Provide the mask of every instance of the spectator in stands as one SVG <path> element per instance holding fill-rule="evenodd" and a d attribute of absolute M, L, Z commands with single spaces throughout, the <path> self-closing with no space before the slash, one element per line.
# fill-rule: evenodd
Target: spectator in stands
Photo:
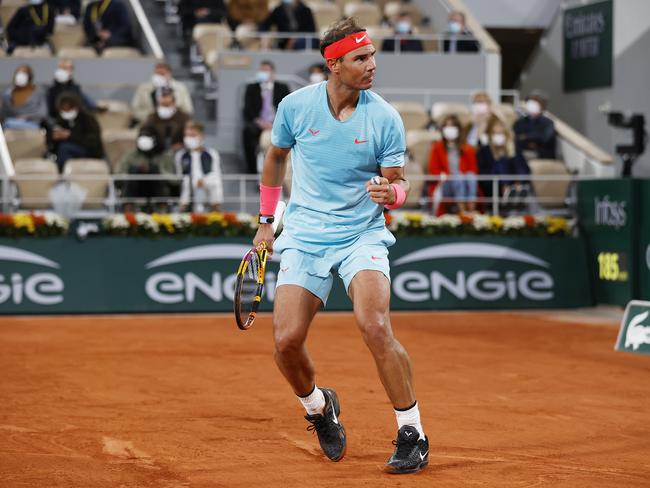
<path fill-rule="evenodd" d="M 300 0 L 283 0 L 258 27 L 261 32 L 266 32 L 274 28 L 277 32 L 310 33 L 316 33 L 316 28 L 314 18 L 311 9 Z M 292 50 L 304 49 L 307 45 L 307 39 L 303 38 L 278 38 L 278 45 L 279 49 Z M 318 45 L 318 39 L 313 38 L 311 44 L 315 49 Z"/>
<path fill-rule="evenodd" d="M 529 175 L 530 171 L 527 162 L 523 156 L 515 153 L 513 135 L 504 122 L 495 115 L 491 115 L 487 124 L 485 134 L 487 143 L 480 146 L 477 154 L 478 170 L 480 175 Z M 525 182 L 519 181 L 501 180 L 499 186 L 499 193 L 507 197 L 524 197 L 528 192 L 529 185 Z M 493 188 L 492 181 L 480 181 L 479 185 L 484 196 L 493 197 Z"/>
<path fill-rule="evenodd" d="M 6 28 L 6 35 L 8 43 L 7 51 L 10 55 L 17 46 L 41 46 L 47 43 L 48 38 L 53 32 L 55 16 L 48 3 L 43 0 L 29 0 L 29 4 L 18 8 L 10 20 Z"/>
<path fill-rule="evenodd" d="M 433 197 L 434 204 L 433 211 L 437 213 L 445 213 L 441 210 L 446 206 L 435 204 L 441 198 L 455 198 L 460 211 L 474 211 L 477 191 L 476 175 L 478 171 L 475 149 L 464 141 L 462 128 L 459 118 L 455 115 L 448 115 L 441 122 L 442 140 L 435 142 L 432 147 L 429 162 L 429 174 L 438 175 L 442 178 L 440 184 L 433 184 L 429 190 L 429 195 Z M 463 178 L 447 180 L 446 176 L 463 176 Z"/>
<path fill-rule="evenodd" d="M 81 15 L 81 0 L 48 0 L 48 4 L 52 10 L 53 15 L 54 15 L 58 18 L 62 16 L 67 17 L 71 16 L 78 21 Z"/>
<path fill-rule="evenodd" d="M 166 151 L 158 139 L 158 133 L 150 127 L 142 127 L 139 132 L 135 150 L 125 156 L 123 160 L 118 163 L 115 172 L 119 174 L 142 175 L 175 175 L 176 171 L 173 157 L 170 151 Z M 147 203 L 143 210 L 149 212 L 155 210 L 155 204 L 151 203 L 151 198 L 171 196 L 168 183 L 160 180 L 127 180 L 123 186 L 123 194 L 127 199 L 146 198 Z M 134 210 L 134 205 L 130 203 L 124 206 L 126 210 Z"/>
<path fill-rule="evenodd" d="M 451 11 L 448 17 L 447 35 L 448 37 L 444 42 L 444 52 L 450 53 L 473 52 L 479 52 L 479 45 L 477 41 L 473 39 L 461 38 L 461 36 L 472 36 L 471 32 L 466 28 L 465 21 L 465 13 L 458 11 Z"/>
<path fill-rule="evenodd" d="M 185 125 L 184 140 L 184 148 L 177 152 L 175 159 L 177 174 L 183 174 L 180 200 L 181 210 L 192 210 L 198 212 L 203 212 L 207 209 L 211 211 L 219 211 L 223 200 L 223 186 L 219 153 L 213 149 L 204 147 L 204 127 L 200 122 L 190 121 Z"/>
<path fill-rule="evenodd" d="M 61 94 L 65 92 L 74 94 L 81 102 L 83 108 L 88 111 L 105 110 L 107 106 L 96 102 L 83 91 L 80 85 L 75 82 L 73 78 L 74 74 L 74 65 L 71 59 L 67 58 L 60 58 L 54 74 L 54 81 L 47 90 L 46 95 L 48 111 L 48 116 L 52 118 L 56 117 L 57 112 L 56 101 Z"/>
<path fill-rule="evenodd" d="M 401 12 L 395 22 L 394 31 L 397 37 L 384 39 L 381 50 L 384 52 L 395 52 L 399 46 L 398 52 L 423 52 L 423 45 L 421 40 L 416 38 L 412 38 L 413 30 L 413 24 L 411 16 L 408 12 Z"/>
<path fill-rule="evenodd" d="M 492 101 L 490 96 L 484 91 L 480 91 L 473 94 L 471 106 L 472 117 L 472 121 L 469 126 L 467 132 L 467 143 L 477 148 L 487 143 L 487 138 L 486 131 L 488 122 L 492 114 Z"/>
<path fill-rule="evenodd" d="M 269 12 L 268 9 L 268 0 L 229 0 L 228 5 L 228 22 L 233 32 L 240 23 L 248 23 L 259 24 L 267 18 Z"/>
<path fill-rule="evenodd" d="M 125 46 L 129 46 L 133 45 L 130 20 L 128 10 L 121 0 L 95 0 L 87 5 L 84 14 L 83 24 L 87 42 L 99 52 L 103 51 L 106 47 Z"/>
<path fill-rule="evenodd" d="M 21 65 L 16 68 L 14 75 L 12 86 L 5 91 L 2 97 L 2 105 L 0 115 L 4 127 L 8 129 L 38 129 L 45 119 L 47 110 L 44 93 L 42 89 L 33 83 L 33 71 L 29 65 Z"/>
<path fill-rule="evenodd" d="M 162 147 L 166 149 L 171 149 L 175 151 L 181 148 L 183 144 L 184 129 L 185 125 L 190 119 L 189 115 L 177 107 L 175 96 L 174 92 L 169 88 L 162 88 L 157 94 L 157 103 L 156 110 L 148 116 L 143 125 L 154 130 Z"/>
<path fill-rule="evenodd" d="M 66 160 L 73 158 L 102 158 L 104 154 L 101 138 L 101 129 L 95 117 L 90 113 L 84 110 L 80 100 L 74 94 L 62 93 L 56 101 L 57 114 L 53 121 L 47 128 L 47 144 L 49 149 L 56 157 L 57 166 L 62 174 Z"/>
<path fill-rule="evenodd" d="M 201 23 L 221 23 L 226 16 L 226 8 L 224 0 L 181 0 L 179 4 L 179 13 L 182 25 L 183 33 L 186 37 L 190 36 L 195 25 Z"/>
<path fill-rule="evenodd" d="M 257 173 L 257 152 L 259 140 L 262 130 L 271 130 L 278 104 L 290 91 L 288 85 L 275 81 L 275 71 L 274 64 L 270 61 L 266 60 L 261 62 L 256 77 L 257 81 L 246 86 L 243 111 L 244 125 L 242 137 L 248 173 Z"/>
<path fill-rule="evenodd" d="M 314 84 L 322 82 L 327 80 L 327 69 L 324 63 L 315 63 L 309 67 L 309 83 Z"/>
<path fill-rule="evenodd" d="M 522 155 L 527 159 L 556 159 L 556 134 L 553 121 L 547 117 L 542 113 L 546 110 L 547 102 L 546 96 L 538 91 L 533 91 L 525 98 L 525 115 L 515 122 L 514 127 L 517 154 Z"/>
<path fill-rule="evenodd" d="M 187 87 L 184 83 L 174 79 L 171 68 L 168 64 L 160 62 L 155 65 L 153 74 L 150 81 L 140 84 L 137 88 L 132 101 L 132 109 L 134 118 L 140 123 L 145 120 L 148 115 L 154 111 L 156 107 L 157 93 L 164 88 L 171 89 L 174 94 L 178 108 L 188 114 L 192 114 L 194 112 L 192 100 Z"/>

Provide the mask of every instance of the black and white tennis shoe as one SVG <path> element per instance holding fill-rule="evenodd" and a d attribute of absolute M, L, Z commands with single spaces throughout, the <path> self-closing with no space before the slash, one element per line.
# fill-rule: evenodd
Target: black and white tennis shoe
<path fill-rule="evenodd" d="M 421 439 L 418 430 L 411 426 L 405 425 L 400 428 L 398 432 L 397 438 L 393 443 L 396 447 L 394 452 L 387 462 L 385 469 L 387 473 L 398 474 L 414 473 L 424 468 L 428 465 L 429 446 L 428 438 Z"/>
<path fill-rule="evenodd" d="M 347 444 L 345 430 L 339 419 L 340 411 L 340 404 L 336 392 L 332 389 L 324 388 L 320 388 L 325 398 L 325 405 L 323 414 L 306 415 L 305 418 L 311 425 L 307 427 L 307 430 L 316 432 L 321 447 L 326 456 L 333 461 L 339 461 L 344 457 Z"/>

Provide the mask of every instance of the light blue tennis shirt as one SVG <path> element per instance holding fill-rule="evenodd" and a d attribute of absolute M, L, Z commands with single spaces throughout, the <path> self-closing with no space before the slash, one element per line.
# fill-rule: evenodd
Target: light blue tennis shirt
<path fill-rule="evenodd" d="M 325 81 L 298 90 L 285 97 L 279 105 L 272 129 L 272 145 L 282 148 L 291 148 L 292 190 L 290 201 L 285 214 L 283 235 L 303 242 L 324 243 L 345 243 L 365 232 L 385 229 L 382 207 L 371 200 L 365 188 L 365 183 L 380 172 L 380 167 L 400 167 L 404 165 L 405 145 L 405 133 L 402 121 L 396 110 L 377 94 L 367 90 L 361 91 L 356 109 L 348 119 L 341 121 L 334 118 L 329 109 Z"/>

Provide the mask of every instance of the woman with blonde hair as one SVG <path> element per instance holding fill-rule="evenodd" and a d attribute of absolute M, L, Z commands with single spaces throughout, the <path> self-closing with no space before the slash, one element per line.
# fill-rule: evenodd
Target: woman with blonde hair
<path fill-rule="evenodd" d="M 17 66 L 14 74 L 12 86 L 5 91 L 2 97 L 2 106 L 0 114 L 0 119 L 5 129 L 38 129 L 41 125 L 47 114 L 47 110 L 45 94 L 42 88 L 37 86 L 33 83 L 34 77 L 32 69 L 29 65 L 25 64 Z"/>

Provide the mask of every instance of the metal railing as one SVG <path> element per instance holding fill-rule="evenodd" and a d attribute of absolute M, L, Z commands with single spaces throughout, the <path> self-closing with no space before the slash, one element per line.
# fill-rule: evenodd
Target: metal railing
<path fill-rule="evenodd" d="M 427 88 L 409 88 L 377 87 L 372 90 L 384 97 L 399 97 L 420 98 L 424 106 L 428 108 L 432 107 L 434 102 L 440 102 L 441 98 L 450 99 L 463 103 L 468 104 L 473 94 L 484 89 L 449 89 Z M 500 90 L 500 102 L 509 103 L 516 107 L 520 106 L 520 91 L 511 89 L 509 90 Z"/>

